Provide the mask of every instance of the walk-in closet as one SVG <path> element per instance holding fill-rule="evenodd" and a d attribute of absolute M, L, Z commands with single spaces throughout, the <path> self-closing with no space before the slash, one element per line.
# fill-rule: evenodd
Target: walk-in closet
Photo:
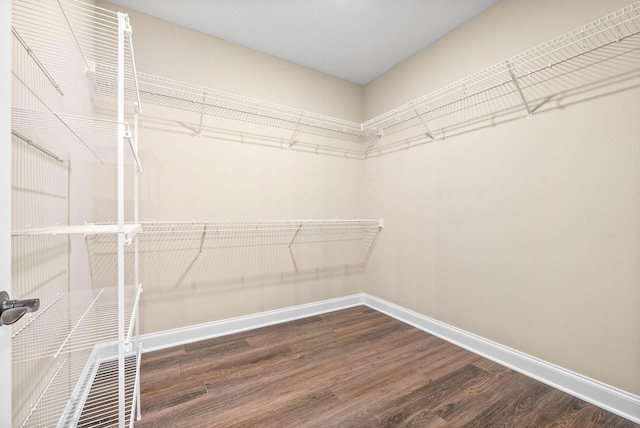
<path fill-rule="evenodd" d="M 0 369 L 0 427 L 302 426 L 539 426 L 640 427 L 640 2 L 563 0 L 399 1 L 381 18 L 369 9 L 389 10 L 389 4 L 325 2 L 321 10 L 294 2 L 177 2 L 77 0 L 10 0 L 0 5 L 0 130 Z M 269 37 L 278 31 L 287 36 L 265 48 L 239 36 Z M 409 49 L 421 21 L 432 37 Z M 374 51 L 350 47 L 365 38 Z M 375 51 L 390 64 L 378 70 Z M 292 57 L 270 51 L 289 47 Z M 329 54 L 347 51 L 348 61 Z"/>

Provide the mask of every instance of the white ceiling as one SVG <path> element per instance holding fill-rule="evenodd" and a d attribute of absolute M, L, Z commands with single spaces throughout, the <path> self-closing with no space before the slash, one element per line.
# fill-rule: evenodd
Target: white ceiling
<path fill-rule="evenodd" d="M 361 84 L 366 84 L 498 1 L 494 0 L 180 0 L 109 0 L 114 3 L 247 47 L 347 80 Z"/>

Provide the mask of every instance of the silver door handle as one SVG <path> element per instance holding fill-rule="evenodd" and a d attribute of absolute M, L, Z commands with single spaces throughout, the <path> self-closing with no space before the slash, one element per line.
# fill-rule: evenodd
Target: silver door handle
<path fill-rule="evenodd" d="M 8 293 L 5 291 L 0 291 L 0 326 L 13 324 L 28 312 L 34 312 L 39 309 L 40 299 L 38 298 L 23 300 L 11 300 Z"/>

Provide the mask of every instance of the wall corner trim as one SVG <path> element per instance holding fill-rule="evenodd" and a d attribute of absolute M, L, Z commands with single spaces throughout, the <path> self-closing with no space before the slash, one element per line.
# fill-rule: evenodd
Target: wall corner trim
<path fill-rule="evenodd" d="M 640 423 L 640 397 L 634 395 L 502 345 L 376 297 L 363 293 L 362 293 L 233 318 L 140 336 L 144 352 L 152 351 L 271 325 L 360 305 L 364 305 L 427 332 L 546 384 L 637 423 Z"/>
<path fill-rule="evenodd" d="M 640 423 L 640 397 L 568 370 L 460 329 L 370 295 L 366 294 L 364 300 L 364 304 L 369 307 L 429 333 L 539 381 L 637 423 Z"/>

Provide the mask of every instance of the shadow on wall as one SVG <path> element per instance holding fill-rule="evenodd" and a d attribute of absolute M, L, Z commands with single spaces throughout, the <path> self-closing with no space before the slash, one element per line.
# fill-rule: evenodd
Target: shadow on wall
<path fill-rule="evenodd" d="M 334 276 L 349 275 L 364 272 L 381 228 L 378 220 L 354 220 L 350 221 L 307 221 L 240 223 L 188 223 L 182 222 L 142 223 L 143 230 L 138 234 L 139 270 L 139 281 L 146 287 L 168 291 L 225 289 L 283 283 Z M 87 238 L 92 277 L 93 287 L 108 287 L 117 283 L 116 236 L 96 235 Z M 125 257 L 125 283 L 135 284 L 135 243 L 127 247 Z"/>

